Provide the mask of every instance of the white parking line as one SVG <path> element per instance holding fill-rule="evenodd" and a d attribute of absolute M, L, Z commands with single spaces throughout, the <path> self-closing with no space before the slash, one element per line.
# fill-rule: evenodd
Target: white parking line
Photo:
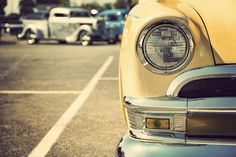
<path fill-rule="evenodd" d="M 4 91 L 0 91 L 0 94 L 74 94 L 76 95 L 81 93 L 83 91 L 38 91 L 30 90 L 32 91 L 28 90 L 2 90 Z"/>
<path fill-rule="evenodd" d="M 112 62 L 114 58 L 113 56 L 110 56 L 100 68 L 87 85 L 83 91 L 74 101 L 71 105 L 64 113 L 51 129 L 49 131 L 40 142 L 33 150 L 29 155 L 28 157 L 44 157 L 49 151 L 52 146 L 57 140 L 66 127 L 68 125 L 87 99 L 104 73 Z"/>
<path fill-rule="evenodd" d="M 118 77 L 101 77 L 100 80 L 105 81 L 118 81 Z"/>

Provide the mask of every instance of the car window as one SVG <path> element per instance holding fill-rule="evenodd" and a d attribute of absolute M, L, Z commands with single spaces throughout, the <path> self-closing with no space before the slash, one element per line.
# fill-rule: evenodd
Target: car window
<path fill-rule="evenodd" d="M 70 17 L 73 17 L 71 18 L 76 17 L 90 17 L 91 16 L 89 12 L 83 11 L 77 12 L 79 11 L 73 11 L 70 13 Z"/>
<path fill-rule="evenodd" d="M 68 17 L 68 15 L 64 13 L 55 13 L 54 16 L 57 17 Z"/>
<path fill-rule="evenodd" d="M 25 19 L 35 19 L 33 20 L 42 19 L 47 19 L 49 14 L 47 13 L 32 13 L 34 14 L 30 14 L 22 18 Z"/>

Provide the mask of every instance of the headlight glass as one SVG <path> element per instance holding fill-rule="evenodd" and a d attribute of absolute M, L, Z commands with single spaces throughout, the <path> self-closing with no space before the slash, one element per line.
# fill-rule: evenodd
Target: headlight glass
<path fill-rule="evenodd" d="M 158 73 L 169 73 L 174 72 L 184 67 L 190 59 L 193 48 L 193 40 L 191 34 L 185 25 L 179 22 L 175 21 L 163 21 L 165 22 L 156 23 L 149 26 L 145 28 L 141 34 L 139 39 L 138 52 L 140 58 L 144 66 L 153 72 Z"/>

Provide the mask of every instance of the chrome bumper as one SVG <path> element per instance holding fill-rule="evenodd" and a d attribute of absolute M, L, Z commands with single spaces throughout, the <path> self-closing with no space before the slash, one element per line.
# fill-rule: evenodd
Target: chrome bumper
<path fill-rule="evenodd" d="M 185 119 L 187 112 L 187 99 L 175 98 L 162 97 L 156 98 L 139 98 L 125 97 L 123 104 L 126 110 L 126 115 L 127 115 L 130 134 L 134 138 L 154 141 L 172 143 L 185 143 L 185 134 L 180 131 L 185 130 L 187 129 L 180 127 L 186 124 L 181 123 L 187 121 Z M 170 130 L 154 130 L 146 128 L 145 121 L 147 117 L 158 118 L 164 118 L 169 119 L 170 123 Z"/>
<path fill-rule="evenodd" d="M 195 157 L 204 157 L 209 156 L 220 157 L 224 156 L 231 157 L 236 157 L 236 139 L 234 138 L 225 140 L 210 138 L 206 138 L 198 139 L 192 136 L 200 134 L 220 136 L 221 134 L 229 137 L 236 136 L 236 132 L 235 134 L 226 129 L 229 125 L 232 130 L 236 130 L 236 127 L 231 127 L 234 123 L 230 124 L 230 116 L 236 118 L 236 97 L 224 97 L 202 98 L 191 99 L 185 98 L 179 98 L 178 95 L 181 88 L 189 82 L 206 78 L 229 78 L 236 79 L 236 65 L 227 65 L 223 66 L 207 67 L 189 71 L 182 74 L 171 82 L 165 97 L 143 98 L 125 97 L 123 103 L 128 120 L 129 129 L 129 133 L 124 136 L 118 146 L 117 151 L 117 157 L 186 157 L 190 156 Z M 170 120 L 170 130 L 151 130 L 146 128 L 145 119 L 148 117 L 159 118 L 161 116 Z M 219 113 L 224 116 L 228 116 L 227 120 L 216 117 L 220 125 L 216 124 L 215 121 L 206 120 L 208 115 L 217 115 L 214 113 Z M 201 122 L 206 124 L 199 127 L 199 116 L 201 121 Z M 182 127 L 187 123 L 186 128 Z M 183 123 L 185 117 L 186 123 Z"/>
<path fill-rule="evenodd" d="M 123 137 L 118 145 L 117 149 L 116 154 L 117 157 L 225 157 L 235 157 L 236 155 L 236 146 L 216 145 L 194 144 L 165 144 L 161 143 L 151 142 L 140 141 L 133 138 L 126 134 Z"/>
<path fill-rule="evenodd" d="M 189 138 L 195 136 L 214 136 L 219 137 L 223 136 L 230 137 L 236 137 L 236 127 L 232 121 L 236 121 L 236 97 L 210 98 L 191 99 L 175 98 L 164 97 L 150 98 L 140 98 L 124 97 L 124 105 L 128 121 L 129 129 L 129 136 L 134 138 L 138 140 L 143 140 L 151 142 L 156 142 L 168 144 L 193 144 L 232 145 L 236 146 L 236 138 L 220 140 L 213 138 Z M 169 130 L 165 130 L 151 129 L 146 128 L 145 120 L 150 117 L 155 118 L 165 118 L 170 120 L 170 126 Z"/>

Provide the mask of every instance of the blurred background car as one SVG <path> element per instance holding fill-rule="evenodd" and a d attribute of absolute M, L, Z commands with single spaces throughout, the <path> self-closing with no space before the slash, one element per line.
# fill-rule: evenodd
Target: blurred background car
<path fill-rule="evenodd" d="M 103 18 L 105 21 L 106 27 L 109 32 L 114 34 L 116 37 L 116 41 L 120 39 L 123 31 L 126 15 L 128 14 L 128 10 L 126 9 L 109 9 L 111 10 L 106 10 L 99 13 L 96 17 L 99 18 Z M 113 42 L 115 42 L 114 40 Z"/>
<path fill-rule="evenodd" d="M 92 17 L 90 11 L 86 9 L 78 8 L 65 8 L 59 7 L 51 10 L 50 13 L 37 13 L 28 15 L 22 18 L 23 24 L 23 30 L 18 36 L 18 38 L 27 40 L 28 44 L 34 44 L 42 40 L 56 40 L 60 43 L 72 43 L 78 41 L 80 41 L 83 46 L 91 45 L 93 41 L 106 41 L 109 43 L 113 43 L 117 38 L 116 34 L 109 33 L 105 25 L 103 20 Z M 113 29 L 111 32 L 115 32 Z"/>
<path fill-rule="evenodd" d="M 11 35 L 15 35 L 19 34 L 22 30 L 22 25 L 23 27 L 21 20 L 20 21 L 20 16 L 19 14 L 11 13 L 13 14 L 9 14 L 8 16 L 2 18 L 2 23 L 4 23 L 5 29 L 4 31 L 10 33 Z"/>
<path fill-rule="evenodd" d="M 1 29 L 3 32 L 7 32 L 21 39 L 26 39 L 26 37 L 21 34 L 24 30 L 25 24 L 36 20 L 38 24 L 41 19 L 42 24 L 45 19 L 49 20 L 49 12 L 53 9 L 59 7 L 70 8 L 68 9 L 79 8 L 85 9 L 88 11 L 87 18 L 90 17 L 96 18 L 97 21 L 105 21 L 105 32 L 98 34 L 94 34 L 86 35 L 87 39 L 91 37 L 91 41 L 87 42 L 91 44 L 94 41 L 105 41 L 110 44 L 114 44 L 121 39 L 121 35 L 123 31 L 124 24 L 125 18 L 131 8 L 136 4 L 138 0 L 121 0 L 107 1 L 75 0 L 14 0 L 2 0 L 0 3 L 0 15 L 2 16 L 0 21 L 1 25 Z M 69 14 L 68 13 L 68 17 L 72 19 L 78 18 L 79 17 L 74 17 Z M 94 24 L 91 29 L 98 30 Z M 61 40 L 60 39 L 60 43 L 65 43 L 65 39 Z M 65 33 L 68 29 L 60 32 Z M 101 29 L 102 27 L 98 28 Z"/>

